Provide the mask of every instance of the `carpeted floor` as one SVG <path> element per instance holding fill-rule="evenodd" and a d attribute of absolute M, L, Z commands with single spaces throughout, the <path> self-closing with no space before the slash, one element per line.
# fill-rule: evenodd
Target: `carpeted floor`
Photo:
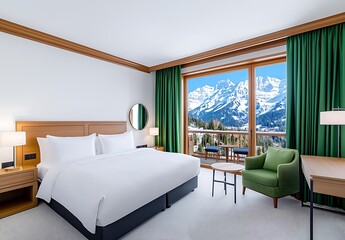
<path fill-rule="evenodd" d="M 123 240 L 163 240 L 174 239 L 183 240 L 192 239 L 199 240 L 251 239 L 263 239 L 267 240 L 276 239 L 282 240 L 287 239 L 309 239 L 309 208 L 300 206 L 300 202 L 290 196 L 278 200 L 278 209 L 274 209 L 272 199 L 247 189 L 245 197 L 241 195 L 242 188 L 240 175 L 238 176 L 237 205 L 233 201 L 233 189 L 229 187 L 228 195 L 224 195 L 223 185 L 215 184 L 215 196 L 211 198 L 211 188 L 212 170 L 202 168 L 199 177 L 199 187 L 194 191 L 168 209 L 155 216 L 123 237 Z M 42 202 L 38 207 L 0 220 L 0 240 L 7 240 L 63 240 L 72 240 L 85 239 L 82 235 L 46 205 Z M 321 240 L 328 239 L 335 240 L 345 240 L 345 215 L 315 209 L 314 214 L 314 240 Z"/>

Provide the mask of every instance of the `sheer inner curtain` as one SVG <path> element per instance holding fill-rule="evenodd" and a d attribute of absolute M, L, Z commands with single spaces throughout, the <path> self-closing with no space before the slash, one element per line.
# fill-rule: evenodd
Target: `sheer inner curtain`
<path fill-rule="evenodd" d="M 156 138 L 155 142 L 157 146 L 165 146 L 165 151 L 172 152 L 181 152 L 181 91 L 182 87 L 181 74 L 181 66 L 178 66 L 156 71 L 156 76 L 155 107 L 155 121 L 156 125 L 159 129 L 159 134 Z"/>
<path fill-rule="evenodd" d="M 337 126 L 330 126 L 320 125 L 320 112 L 331 110 L 337 106 L 345 108 L 345 23 L 305 33 L 291 37 L 287 39 L 287 128 L 286 133 L 287 147 L 299 150 L 300 154 L 337 157 Z M 344 199 L 319 194 L 315 194 L 315 202 L 330 206 L 345 208 L 345 203 Z M 304 200 L 309 201 L 309 191 L 306 182 L 304 182 Z M 341 148 L 345 149 L 345 136 L 344 127 L 342 127 L 341 136 Z M 340 155 L 345 156 L 345 150 Z"/>

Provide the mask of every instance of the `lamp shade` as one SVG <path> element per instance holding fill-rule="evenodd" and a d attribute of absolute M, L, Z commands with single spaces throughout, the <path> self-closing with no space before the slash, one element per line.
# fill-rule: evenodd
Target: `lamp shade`
<path fill-rule="evenodd" d="M 159 128 L 150 128 L 149 133 L 151 136 L 155 136 L 159 135 Z"/>
<path fill-rule="evenodd" d="M 327 111 L 323 112 L 320 112 L 320 124 L 323 125 L 345 125 L 345 111 Z"/>
<path fill-rule="evenodd" d="M 0 134 L 0 145 L 2 146 L 6 146 L 11 147 L 25 145 L 26 143 L 26 132 L 3 132 L 1 133 Z"/>

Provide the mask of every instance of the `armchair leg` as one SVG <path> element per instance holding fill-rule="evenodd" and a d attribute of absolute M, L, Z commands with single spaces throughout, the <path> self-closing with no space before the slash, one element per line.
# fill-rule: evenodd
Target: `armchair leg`
<path fill-rule="evenodd" d="M 246 186 L 245 188 L 243 185 L 243 189 L 242 194 L 245 195 Z"/>
<path fill-rule="evenodd" d="M 278 198 L 274 197 L 273 200 L 274 204 L 274 208 L 277 208 Z"/>

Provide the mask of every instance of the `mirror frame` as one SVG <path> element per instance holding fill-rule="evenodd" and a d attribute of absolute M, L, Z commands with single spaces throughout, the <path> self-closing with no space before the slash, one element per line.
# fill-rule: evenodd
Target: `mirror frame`
<path fill-rule="evenodd" d="M 139 131 L 145 129 L 145 128 L 148 124 L 149 117 L 149 113 L 145 105 L 141 103 L 137 103 L 133 105 L 132 106 L 129 111 L 129 121 L 131 125 L 134 129 L 139 130 Z M 145 111 L 146 116 L 146 120 L 144 126 L 142 127 L 139 126 L 139 123 L 137 124 L 138 126 L 135 126 L 133 113 L 135 105 L 136 106 L 138 105 L 139 106 L 141 105 Z"/>

